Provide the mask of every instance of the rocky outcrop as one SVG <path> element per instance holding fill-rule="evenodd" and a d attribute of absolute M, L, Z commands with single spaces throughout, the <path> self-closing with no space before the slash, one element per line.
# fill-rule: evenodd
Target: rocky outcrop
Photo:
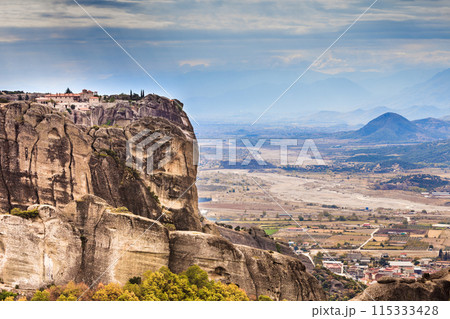
<path fill-rule="evenodd" d="M 6 214 L 0 214 L 0 286 L 7 289 L 14 288 L 33 290 L 54 283 L 65 283 L 75 278 L 78 273 L 82 243 L 80 236 L 74 232 L 71 225 L 59 217 L 61 216 L 54 207 L 42 205 L 39 209 L 39 217 L 32 220 Z"/>
<path fill-rule="evenodd" d="M 255 298 L 260 295 L 267 295 L 276 300 L 325 300 L 325 294 L 314 277 L 307 273 L 305 267 L 298 259 L 277 253 L 240 245 L 233 245 L 227 240 L 218 236 L 196 232 L 183 232 L 178 231 L 170 233 L 170 243 L 171 251 L 169 267 L 172 271 L 178 273 L 183 271 L 192 264 L 196 264 L 208 272 L 210 278 L 227 283 L 234 283 L 246 291 L 251 298 Z"/>
<path fill-rule="evenodd" d="M 82 243 L 79 260 L 81 260 L 75 281 L 91 284 L 97 280 L 105 282 L 118 282 L 125 283 L 129 278 L 139 275 L 148 270 L 154 271 L 168 265 L 169 253 L 169 241 L 168 230 L 159 222 L 138 216 L 124 210 L 111 208 L 106 202 L 97 197 L 88 195 L 79 200 L 71 203 L 65 207 L 63 213 L 80 236 Z"/>
<path fill-rule="evenodd" d="M 22 103 L 12 103 L 0 108 L 0 210 L 6 212 L 15 207 L 23 208 L 35 204 L 46 204 L 61 208 L 86 194 L 98 195 L 114 207 L 124 206 L 138 215 L 156 219 L 162 217 L 165 222 L 173 223 L 177 229 L 201 230 L 197 205 L 197 195 L 195 183 L 196 173 L 194 146 L 195 136 L 189 123 L 180 128 L 178 122 L 188 118 L 179 110 L 178 121 L 172 113 L 167 112 L 168 119 L 161 117 L 167 113 L 160 111 L 160 117 L 149 117 L 132 123 L 124 127 L 96 127 L 88 129 L 75 125 L 64 115 L 42 105 Z M 153 171 L 138 171 L 126 165 L 126 144 L 128 139 L 145 130 L 150 134 L 157 133 L 168 138 L 168 142 L 152 154 Z M 161 167 L 157 165 L 164 158 L 167 148 L 171 152 L 170 160 Z M 144 158 L 145 169 L 150 162 L 150 156 L 148 161 Z"/>
<path fill-rule="evenodd" d="M 91 195 L 86 195 L 82 199 L 71 202 L 62 210 L 47 205 L 33 206 L 29 209 L 38 209 L 39 217 L 31 219 L 6 214 L 0 215 L 0 275 L 2 288 L 10 289 L 17 286 L 24 291 L 32 291 L 51 284 L 64 284 L 71 280 L 92 284 L 113 282 L 126 283 L 129 278 L 142 275 L 147 270 L 155 271 L 165 266 L 178 273 L 183 271 L 193 264 L 197 264 L 209 273 L 210 278 L 226 283 L 234 283 L 241 287 L 254 299 L 261 295 L 267 295 L 276 300 L 323 300 L 325 296 L 317 281 L 305 271 L 304 265 L 297 259 L 276 253 L 239 245 L 234 245 L 222 237 L 193 231 L 177 231 L 169 232 L 160 222 L 131 214 L 127 210 L 113 208 L 106 201 Z"/>
<path fill-rule="evenodd" d="M 150 94 L 141 100 L 133 103 L 133 106 L 127 101 L 119 101 L 110 105 L 99 105 L 89 112 L 81 112 L 75 111 L 70 116 L 74 123 L 88 126 L 89 127 L 96 125 L 113 125 L 126 126 L 142 118 L 164 118 L 175 124 L 184 130 L 193 131 L 192 126 L 186 114 L 182 111 L 183 105 L 181 102 L 175 99 L 171 99 L 153 94 Z"/>
<path fill-rule="evenodd" d="M 115 282 L 125 283 L 131 277 L 165 266 L 179 273 L 195 263 L 207 270 L 211 278 L 240 286 L 252 297 L 267 295 L 276 300 L 323 300 L 325 296 L 317 281 L 305 271 L 305 266 L 296 258 L 283 255 L 285 246 L 280 246 L 258 234 L 241 236 L 233 233 L 222 233 L 212 224 L 202 226 L 197 205 L 195 153 L 195 137 L 191 124 L 178 101 L 151 95 L 142 100 L 138 108 L 119 104 L 111 108 L 98 110 L 79 118 L 81 122 L 96 122 L 102 126 L 78 125 L 73 123 L 68 114 L 62 114 L 49 107 L 31 103 L 10 103 L 0 107 L 0 286 L 9 289 L 16 287 L 30 291 L 52 284 L 64 284 L 71 280 L 89 284 Z M 133 140 L 137 143 L 161 142 L 148 156 L 141 157 L 144 170 L 138 170 L 136 164 L 138 149 L 127 148 L 127 141 Z M 13 208 L 25 209 L 29 207 L 38 211 L 38 216 L 26 218 L 9 214 Z M 134 138 L 145 132 L 138 140 Z"/>
<path fill-rule="evenodd" d="M 92 139 L 93 154 L 89 161 L 92 183 L 92 193 L 104 199 L 113 206 L 125 206 L 138 215 L 156 219 L 161 216 L 162 206 L 169 208 L 166 212 L 163 220 L 172 223 L 180 230 L 202 230 L 198 212 L 197 199 L 197 193 L 195 184 L 196 174 L 194 141 L 195 137 L 192 132 L 186 132 L 166 119 L 160 118 L 144 118 L 125 127 L 109 127 L 93 128 L 89 130 L 88 134 Z M 170 161 L 162 167 L 158 167 L 158 163 L 165 157 L 165 146 L 154 150 L 152 163 L 154 170 L 147 174 L 146 167 L 151 163 L 147 162 L 143 163 L 144 172 L 138 172 L 125 165 L 126 155 L 126 142 L 144 130 L 148 131 L 150 135 L 156 132 L 171 139 L 166 146 L 170 148 Z"/>
<path fill-rule="evenodd" d="M 88 137 L 62 115 L 46 107 L 38 105 L 31 106 L 25 103 L 12 103 L 0 109 L 0 210 L 9 211 L 14 207 L 20 207 L 24 208 L 32 204 L 65 205 L 70 201 L 89 192 L 90 177 L 88 161 L 91 150 Z"/>
<path fill-rule="evenodd" d="M 279 253 L 299 259 L 305 265 L 306 269 L 310 272 L 314 269 L 314 265 L 307 256 L 300 254 L 301 255 L 296 255 L 291 248 L 287 245 L 283 243 L 278 243 L 268 236 L 267 236 L 263 230 L 253 227 L 246 231 L 236 231 L 222 227 L 216 227 L 220 235 L 227 239 L 234 244 L 243 245 L 260 249 L 279 252 Z"/>
<path fill-rule="evenodd" d="M 91 284 L 99 282 L 125 282 L 130 278 L 149 270 L 157 270 L 163 266 L 167 266 L 169 261 L 169 238 L 167 229 L 158 222 L 146 218 L 115 210 L 100 198 L 88 194 L 80 200 L 71 202 L 63 211 L 48 205 L 33 206 L 29 209 L 38 209 L 39 214 L 38 218 L 28 219 L 7 214 L 0 215 L 0 272 L 1 284 L 6 288 L 18 287 L 22 290 L 34 290 L 52 284 L 64 284 L 71 280 Z"/>
<path fill-rule="evenodd" d="M 361 294 L 353 299 L 356 301 L 416 301 L 450 301 L 450 267 L 433 274 L 426 274 L 421 278 L 417 280 L 413 279 L 404 278 L 396 279 L 398 278 L 385 277 L 381 278 L 377 283 L 370 286 Z"/>

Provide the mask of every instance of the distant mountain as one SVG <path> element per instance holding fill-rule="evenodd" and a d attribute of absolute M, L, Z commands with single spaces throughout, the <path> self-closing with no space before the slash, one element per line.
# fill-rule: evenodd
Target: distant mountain
<path fill-rule="evenodd" d="M 220 118 L 224 121 L 230 121 L 234 123 L 236 120 L 247 121 L 253 121 L 289 86 L 293 82 L 287 82 L 286 79 L 295 79 L 295 76 L 281 79 L 273 78 L 265 82 L 261 79 L 246 82 L 241 80 L 241 87 L 231 87 L 224 85 L 223 92 L 217 94 L 205 93 L 201 90 L 198 94 L 184 99 L 185 105 L 190 106 L 191 113 L 196 119 L 207 120 Z M 368 101 L 371 97 L 370 92 L 353 82 L 345 78 L 330 78 L 309 83 L 298 83 L 287 92 L 270 110 L 261 120 L 272 122 L 277 120 L 292 121 L 294 116 L 303 117 L 314 112 L 314 110 L 329 109 L 349 110 L 356 107 L 363 101 Z"/>
<path fill-rule="evenodd" d="M 350 128 L 355 128 L 362 127 L 363 125 L 376 117 L 388 112 L 393 112 L 401 115 L 411 120 L 417 120 L 432 117 L 441 117 L 445 114 L 450 113 L 450 110 L 446 110 L 431 106 L 414 106 L 398 110 L 393 109 L 385 106 L 380 106 L 369 109 L 362 109 L 360 108 L 349 112 L 327 111 L 321 111 L 299 119 L 297 123 L 307 126 L 327 126 L 331 125 L 335 126 L 340 125 L 346 125 Z M 446 119 L 450 121 L 450 116 Z"/>
<path fill-rule="evenodd" d="M 401 108 L 413 106 L 432 106 L 440 108 L 444 108 L 445 114 L 435 114 L 434 116 L 441 117 L 439 116 L 449 115 L 450 99 L 450 68 L 438 73 L 431 78 L 423 82 L 403 90 L 399 93 L 381 102 L 388 107 Z"/>
<path fill-rule="evenodd" d="M 355 132 L 355 136 L 360 137 L 365 140 L 382 141 L 390 142 L 395 141 L 405 141 L 417 138 L 421 130 L 415 125 L 404 117 L 396 113 L 388 112 L 374 119 L 362 128 Z"/>
<path fill-rule="evenodd" d="M 343 127 L 347 126 L 347 130 L 361 127 L 370 120 L 387 112 L 395 112 L 411 120 L 416 120 L 430 117 L 439 118 L 450 115 L 450 68 L 427 79 L 429 73 L 424 73 L 420 76 L 412 76 L 415 80 L 403 81 L 398 78 L 383 81 L 384 89 L 372 90 L 370 76 L 364 81 L 352 78 L 325 75 L 313 72 L 297 83 L 260 119 L 259 123 L 293 123 L 307 127 Z M 280 72 L 243 71 L 239 72 L 189 72 L 171 81 L 175 87 L 183 88 L 176 94 L 183 100 L 186 110 L 198 121 L 210 123 L 220 119 L 221 123 L 251 123 L 281 95 L 298 76 L 300 70 L 280 70 Z M 415 82 L 417 78 L 421 78 L 420 83 L 398 91 L 399 87 Z M 384 90 L 392 86 L 393 90 Z M 396 84 L 399 80 L 403 85 Z"/>
<path fill-rule="evenodd" d="M 415 105 L 402 109 L 400 109 L 393 111 L 411 120 L 415 120 L 422 119 L 431 117 L 437 118 L 441 117 L 445 115 L 450 115 L 450 108 L 442 108 L 434 106 L 428 105 Z"/>
<path fill-rule="evenodd" d="M 299 123 L 303 125 L 314 126 L 342 125 L 346 125 L 356 127 L 361 126 L 369 121 L 375 117 L 379 116 L 387 112 L 391 112 L 392 110 L 386 107 L 377 107 L 367 110 L 361 109 L 357 109 L 349 112 L 327 111 L 322 111 L 318 112 L 306 117 L 299 119 Z"/>
<path fill-rule="evenodd" d="M 436 139 L 445 139 L 450 138 L 450 121 L 448 121 L 432 118 L 427 118 L 425 119 L 418 120 L 411 122 L 413 123 L 423 131 L 426 131 L 428 135 Z"/>
<path fill-rule="evenodd" d="M 385 143 L 405 142 L 412 141 L 416 142 L 419 141 L 427 141 L 431 140 L 427 133 L 418 126 L 404 117 L 396 113 L 388 112 L 374 119 L 360 129 L 356 131 L 343 134 L 345 138 L 359 139 L 364 142 Z"/>

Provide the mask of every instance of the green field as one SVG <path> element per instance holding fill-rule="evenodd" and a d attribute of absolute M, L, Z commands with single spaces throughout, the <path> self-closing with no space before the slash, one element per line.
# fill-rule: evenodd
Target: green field
<path fill-rule="evenodd" d="M 264 229 L 264 230 L 266 233 L 266 234 L 270 236 L 271 235 L 276 234 L 274 233 L 278 232 L 279 229 L 269 228 L 268 229 Z"/>

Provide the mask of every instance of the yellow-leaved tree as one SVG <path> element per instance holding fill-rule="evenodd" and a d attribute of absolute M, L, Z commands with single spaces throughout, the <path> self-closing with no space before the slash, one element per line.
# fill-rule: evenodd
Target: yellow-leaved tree
<path fill-rule="evenodd" d="M 207 272 L 195 265 L 190 267 L 184 272 L 180 274 L 173 273 L 166 267 L 162 267 L 159 271 L 153 272 L 149 271 L 143 274 L 142 278 L 138 277 L 133 277 L 123 286 L 117 283 L 111 283 L 104 285 L 100 283 L 95 290 L 91 290 L 89 287 L 82 283 L 78 284 L 71 282 L 64 286 L 53 286 L 42 291 L 36 291 L 32 299 L 41 301 L 48 300 L 68 301 L 81 299 L 82 300 L 107 301 L 136 301 L 140 300 L 153 301 L 193 301 L 197 300 L 220 301 L 247 301 L 249 299 L 244 290 L 233 284 L 226 284 L 209 280 Z"/>

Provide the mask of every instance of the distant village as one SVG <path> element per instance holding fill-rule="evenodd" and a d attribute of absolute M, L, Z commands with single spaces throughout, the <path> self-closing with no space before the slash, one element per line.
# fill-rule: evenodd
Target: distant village
<path fill-rule="evenodd" d="M 296 254 L 306 254 L 316 266 L 319 265 L 338 275 L 350 278 L 363 283 L 369 285 L 378 281 L 383 277 L 389 277 L 409 279 L 417 279 L 421 277 L 425 274 L 431 274 L 445 268 L 450 267 L 450 253 L 448 249 L 440 249 L 437 257 L 426 257 L 420 258 L 416 257 L 418 252 L 405 252 L 395 253 L 395 250 L 391 253 L 381 251 L 378 255 L 372 251 L 367 255 L 368 252 L 360 249 L 349 250 L 345 253 L 341 255 L 328 251 L 327 253 L 319 252 L 312 259 L 307 248 L 298 246 L 293 240 L 287 243 Z M 378 240 L 383 240 L 382 236 L 401 235 L 408 233 L 410 237 L 425 235 L 427 231 L 407 229 L 397 232 L 390 229 L 380 229 L 375 238 Z M 436 224 L 432 227 L 450 228 L 449 224 Z M 365 224 L 361 227 L 371 227 L 371 224 Z M 292 228 L 290 231 L 296 230 L 301 228 Z M 302 229 L 303 232 L 308 230 Z"/>
<path fill-rule="evenodd" d="M 388 277 L 412 279 L 417 279 L 421 277 L 426 273 L 434 273 L 444 268 L 450 267 L 450 259 L 447 252 L 440 252 L 440 257 L 436 258 L 412 258 L 405 252 L 400 254 L 400 256 L 390 256 L 389 253 L 382 253 L 376 257 L 371 257 L 365 256 L 359 251 L 351 251 L 342 257 L 335 257 L 319 254 L 320 261 L 324 267 L 336 274 L 354 279 L 365 284 L 369 284 L 377 282 L 381 277 Z"/>

